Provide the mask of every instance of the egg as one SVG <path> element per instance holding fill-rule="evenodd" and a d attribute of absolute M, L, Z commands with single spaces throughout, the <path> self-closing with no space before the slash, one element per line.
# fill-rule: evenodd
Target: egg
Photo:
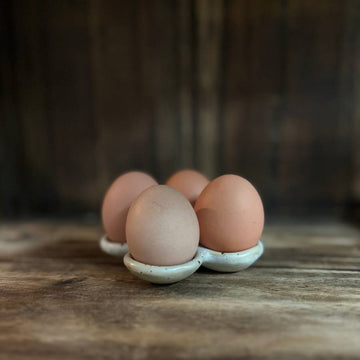
<path fill-rule="evenodd" d="M 189 200 L 192 205 L 194 205 L 200 194 L 207 185 L 209 181 L 205 176 L 194 170 L 187 169 L 176 172 L 167 180 L 166 185 L 173 187 L 179 191 Z"/>
<path fill-rule="evenodd" d="M 235 175 L 223 175 L 213 180 L 203 191 L 196 202 L 194 209 L 197 215 L 200 227 L 200 245 L 213 250 L 221 252 L 236 252 L 251 248 L 256 245 L 260 238 L 264 227 L 264 213 L 262 201 L 258 193 L 252 184 L 242 177 Z"/>
<path fill-rule="evenodd" d="M 133 200 L 144 190 L 149 187 L 157 184 L 157 182 L 149 175 L 145 173 L 136 171 L 132 171 L 122 175 L 115 180 L 107 191 L 102 204 L 102 218 L 103 226 L 107 236 L 110 241 L 124 243 L 126 242 L 125 229 L 126 219 L 129 208 Z"/>
<path fill-rule="evenodd" d="M 166 266 L 183 264 L 193 259 L 196 253 L 199 242 L 199 226 L 197 218 L 193 208 L 187 199 L 178 191 L 166 185 L 157 185 L 151 187 L 140 194 L 132 204 L 129 211 L 126 224 L 126 236 L 131 256 L 136 260 L 144 264 L 160 266 Z"/>

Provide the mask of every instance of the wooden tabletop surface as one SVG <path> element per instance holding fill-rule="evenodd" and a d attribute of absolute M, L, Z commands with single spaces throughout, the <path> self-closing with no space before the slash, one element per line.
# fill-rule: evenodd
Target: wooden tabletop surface
<path fill-rule="evenodd" d="M 119 261 L 104 254 L 98 249 L 98 239 L 102 233 L 101 226 L 72 222 L 48 221 L 4 223 L 0 224 L 0 359 L 187 359 L 258 359 L 262 358 L 273 359 L 351 359 L 360 357 L 360 231 L 349 225 L 335 223 L 267 225 L 263 238 L 266 249 L 262 258 L 250 269 L 238 273 L 222 274 L 202 269 L 187 279 L 173 285 L 157 286 L 134 278 Z"/>

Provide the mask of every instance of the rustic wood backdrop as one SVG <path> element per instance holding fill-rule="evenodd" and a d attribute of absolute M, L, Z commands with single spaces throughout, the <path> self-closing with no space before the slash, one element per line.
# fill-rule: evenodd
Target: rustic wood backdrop
<path fill-rule="evenodd" d="M 48 214 L 96 211 L 107 186 L 122 171 L 136 168 L 150 172 L 161 181 L 178 168 L 195 167 L 211 177 L 226 172 L 241 174 L 253 182 L 262 194 L 268 213 L 305 214 L 334 212 L 341 215 L 348 204 L 355 204 L 360 198 L 360 0 L 253 0 L 235 1 L 182 0 L 174 1 L 62 0 L 0 1 L 1 90 L 0 99 L 0 216 L 44 213 Z"/>

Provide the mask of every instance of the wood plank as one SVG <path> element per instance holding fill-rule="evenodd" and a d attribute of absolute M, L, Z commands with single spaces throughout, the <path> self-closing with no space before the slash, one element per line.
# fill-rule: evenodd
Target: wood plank
<path fill-rule="evenodd" d="M 196 165 L 207 177 L 212 178 L 218 175 L 219 163 L 219 133 L 220 129 L 219 118 L 219 102 L 221 71 L 221 57 L 223 22 L 223 2 L 215 0 L 197 0 L 195 4 L 196 23 L 196 53 L 197 61 L 196 66 L 197 78 L 196 99 L 197 103 L 196 132 Z"/>
<path fill-rule="evenodd" d="M 146 106 L 144 116 L 153 127 L 153 142 L 146 152 L 154 153 L 153 171 L 159 182 L 164 182 L 178 167 L 180 156 L 180 113 L 179 108 L 180 104 L 179 86 L 180 56 L 178 29 L 179 13 L 178 15 L 179 2 L 174 3 L 164 0 L 158 0 L 154 2 L 139 1 L 137 7 L 136 18 L 137 54 L 138 69 L 140 73 L 141 89 Z"/>
<path fill-rule="evenodd" d="M 88 21 L 89 11 L 89 1 L 79 1 L 43 2 L 44 20 L 46 68 L 47 76 L 48 116 L 51 123 L 51 127 L 48 135 L 53 145 L 54 179 L 59 197 L 59 204 L 60 210 L 70 212 L 87 209 L 97 210 L 100 198 L 97 183 L 97 171 L 95 157 L 96 142 L 97 138 L 92 106 L 93 102 L 90 54 L 90 41 Z"/>
<path fill-rule="evenodd" d="M 201 270 L 184 281 L 168 286 L 155 286 L 134 278 L 119 261 L 100 252 L 97 241 L 102 231 L 97 225 L 61 221 L 50 221 L 0 223 L 0 333 L 0 354 L 8 359 L 75 359 L 118 358 L 120 353 L 123 358 L 162 359 L 195 358 L 200 359 L 265 358 L 269 359 L 332 358 L 350 359 L 358 356 L 360 349 L 358 334 L 360 330 L 360 280 L 358 275 L 360 255 L 360 230 L 348 225 L 338 223 L 273 225 L 267 227 L 264 236 L 266 251 L 263 258 L 253 267 L 240 273 L 224 274 Z"/>
<path fill-rule="evenodd" d="M 252 1 L 250 7 L 248 1 L 230 1 L 226 10 L 225 26 L 226 38 L 226 43 L 224 47 L 224 71 L 223 138 L 224 153 L 223 160 L 224 172 L 242 175 L 251 181 L 263 195 L 265 204 L 271 211 L 278 195 L 278 184 L 279 142 L 282 123 L 281 118 L 284 106 L 285 85 L 284 80 L 286 64 L 285 51 L 286 39 L 285 7 L 284 2 L 276 1 Z"/>
<path fill-rule="evenodd" d="M 24 180 L 31 213 L 45 213 L 53 212 L 58 206 L 57 199 L 58 199 L 54 148 L 52 133 L 52 126 L 48 111 L 49 106 L 48 89 L 47 45 L 46 16 L 43 1 L 36 0 L 31 2 L 19 0 L 14 3 L 14 28 L 15 33 L 14 46 L 16 52 L 15 75 L 16 79 L 17 108 L 22 134 L 22 145 L 24 156 Z"/>
<path fill-rule="evenodd" d="M 281 267 L 311 269 L 336 270 L 340 270 L 344 269 L 358 271 L 360 254 L 359 243 L 359 231 L 346 225 L 327 223 L 304 224 L 300 225 L 295 223 L 287 225 L 272 225 L 267 228 L 263 237 L 268 250 L 257 266 Z"/>
<path fill-rule="evenodd" d="M 344 121 L 346 127 L 341 133 L 344 142 L 347 137 L 351 139 L 351 159 L 349 172 L 351 177 L 351 193 L 350 198 L 352 215 L 356 217 L 359 222 L 360 218 L 360 128 L 360 85 L 360 63 L 359 59 L 360 55 L 360 30 L 358 27 L 360 20 L 360 5 L 358 1 L 350 0 L 346 2 L 345 15 L 345 20 L 346 30 L 344 38 L 344 45 L 342 65 L 342 72 L 343 104 L 342 109 L 344 114 L 350 121 L 350 125 L 348 121 Z M 352 133 L 349 137 L 349 132 Z"/>
<path fill-rule="evenodd" d="M 25 186 L 22 175 L 23 161 L 23 153 L 21 149 L 22 134 L 18 116 L 16 109 L 16 85 L 15 62 L 14 34 L 13 11 L 11 2 L 7 1 L 3 1 L 0 5 L 0 217 L 16 215 L 20 208 L 22 210 L 27 203 L 26 194 L 22 199 L 18 199 L 18 194 L 23 192 Z"/>
<path fill-rule="evenodd" d="M 140 43 L 138 29 L 138 14 L 141 10 L 137 1 L 131 2 L 107 1 L 92 0 L 89 19 L 92 43 L 92 72 L 94 79 L 94 106 L 97 135 L 96 160 L 100 176 L 99 187 L 103 194 L 113 180 L 122 173 L 129 170 L 136 169 L 152 172 L 154 165 L 154 155 L 152 149 L 154 139 L 153 134 L 153 119 L 150 107 L 151 103 L 143 94 L 140 51 Z"/>
<path fill-rule="evenodd" d="M 348 180 L 348 154 L 350 150 L 350 143 L 344 143 L 338 134 L 343 127 L 342 123 L 350 120 L 340 115 L 342 101 L 340 92 L 341 76 L 341 62 L 345 27 L 344 22 L 344 3 L 340 1 L 318 1 L 314 3 L 294 0 L 288 2 L 288 45 L 286 77 L 286 109 L 284 113 L 280 147 L 279 170 L 279 205 L 285 211 L 289 208 L 307 209 L 327 212 L 331 211 L 342 212 L 346 194 L 346 184 Z"/>
<path fill-rule="evenodd" d="M 195 42 L 193 37 L 194 31 L 194 14 L 193 3 L 191 0 L 179 1 L 178 31 L 180 74 L 179 84 L 180 92 L 180 150 L 179 168 L 193 168 L 195 165 L 195 116 L 195 71 L 196 66 L 195 61 Z"/>
<path fill-rule="evenodd" d="M 360 8 L 357 0 L 304 2 L 296 0 L 184 1 L 127 2 L 88 0 L 52 2 L 16 0 L 1 2 L 1 69 L 0 176 L 1 214 L 12 215 L 29 212 L 96 211 L 106 188 L 121 172 L 135 168 L 152 172 L 161 181 L 179 166 L 194 166 L 211 176 L 224 172 L 239 173 L 252 181 L 261 192 L 269 212 L 309 213 L 335 211 L 339 216 L 347 202 L 359 203 L 359 145 L 358 73 Z"/>
<path fill-rule="evenodd" d="M 277 359 L 296 358 L 356 358 L 360 349 L 357 336 L 359 329 L 359 280 L 357 274 L 349 273 L 279 270 L 269 270 L 253 269 L 234 278 L 224 275 L 197 274 L 190 279 L 170 287 L 155 287 L 133 279 L 127 272 L 114 266 L 102 269 L 87 267 L 83 270 L 53 268 L 51 275 L 43 276 L 36 273 L 27 274 L 16 266 L 17 275 L 12 271 L 6 271 L 2 265 L 2 274 L 10 280 L 0 283 L 6 296 L 1 299 L 1 331 L 3 335 L 0 339 L 2 353 L 7 359 L 44 358 L 92 359 L 103 357 L 114 359 L 120 354 L 126 358 L 162 359 L 173 358 L 219 358 L 228 359 L 236 357 Z"/>

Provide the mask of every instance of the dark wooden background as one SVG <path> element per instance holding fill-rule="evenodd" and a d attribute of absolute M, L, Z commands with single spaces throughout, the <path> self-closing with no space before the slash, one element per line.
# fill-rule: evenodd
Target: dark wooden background
<path fill-rule="evenodd" d="M 256 185 L 262 195 L 269 214 L 341 214 L 360 199 L 360 0 L 292 0 L 198 1 L 38 0 L 0 1 L 1 16 L 0 172 L 0 216 L 97 212 L 105 189 L 116 176 L 127 169 L 140 169 L 150 172 L 161 181 L 178 168 L 194 167 L 211 177 L 224 173 L 237 173 L 246 177 Z"/>

